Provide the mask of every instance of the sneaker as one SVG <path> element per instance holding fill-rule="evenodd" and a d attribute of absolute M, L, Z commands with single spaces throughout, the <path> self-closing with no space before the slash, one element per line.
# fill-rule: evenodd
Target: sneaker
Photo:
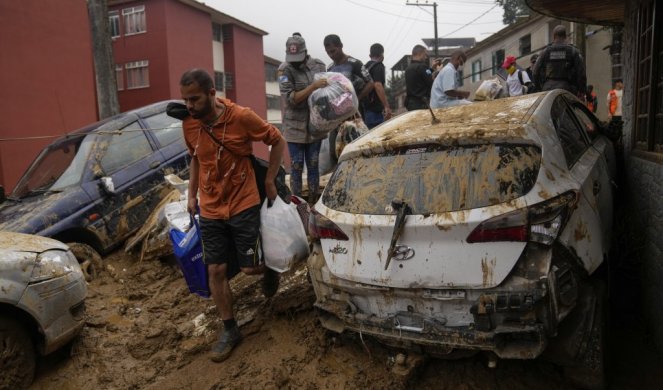
<path fill-rule="evenodd" d="M 267 267 L 266 266 L 263 276 L 262 286 L 263 294 L 266 298 L 270 298 L 275 295 L 278 289 L 279 285 L 279 273 Z"/>
<path fill-rule="evenodd" d="M 212 348 L 210 355 L 210 359 L 214 362 L 222 362 L 227 359 L 230 355 L 233 349 L 242 341 L 242 337 L 238 326 L 230 330 L 224 330 L 219 340 Z"/>

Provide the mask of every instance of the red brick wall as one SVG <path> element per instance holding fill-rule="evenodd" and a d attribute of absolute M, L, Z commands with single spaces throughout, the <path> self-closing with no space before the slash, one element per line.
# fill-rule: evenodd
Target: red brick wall
<path fill-rule="evenodd" d="M 145 60 L 149 60 L 149 88 L 126 89 L 127 73 L 124 69 L 125 89 L 118 93 L 121 109 L 124 111 L 152 103 L 156 101 L 180 97 L 179 88 L 179 79 L 184 70 L 194 67 L 200 67 L 212 71 L 212 39 L 210 15 L 173 0 L 153 0 L 148 2 L 144 1 L 125 3 L 112 8 L 119 10 L 122 35 L 114 40 L 113 47 L 115 62 L 123 65 L 129 62 Z M 146 32 L 138 34 L 125 36 L 121 10 L 128 7 L 145 4 Z"/>
<path fill-rule="evenodd" d="M 22 0 L 22 1 L 0 1 L 0 38 L 2 45 L 0 62 L 0 139 L 41 136 L 60 135 L 98 120 L 90 32 L 86 2 L 78 0 Z M 0 183 L 7 189 L 12 189 L 20 176 L 38 153 L 51 139 L 0 141 Z"/>

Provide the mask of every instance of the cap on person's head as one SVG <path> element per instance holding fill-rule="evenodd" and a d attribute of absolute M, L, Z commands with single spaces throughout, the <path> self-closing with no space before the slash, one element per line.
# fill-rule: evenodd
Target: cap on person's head
<path fill-rule="evenodd" d="M 539 55 L 537 54 L 535 54 L 530 57 L 530 63 L 535 63 L 538 59 Z"/>
<path fill-rule="evenodd" d="M 502 65 L 502 68 L 506 69 L 510 67 L 512 65 L 516 63 L 516 58 L 513 56 L 507 56 Z"/>
<path fill-rule="evenodd" d="M 305 60 L 306 56 L 306 49 L 305 40 L 300 36 L 293 36 L 287 39 L 286 46 L 286 62 L 300 62 Z"/>

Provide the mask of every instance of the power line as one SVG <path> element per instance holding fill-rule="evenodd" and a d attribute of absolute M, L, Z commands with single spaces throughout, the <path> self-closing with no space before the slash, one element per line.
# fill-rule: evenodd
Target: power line
<path fill-rule="evenodd" d="M 465 24 L 459 28 L 441 37 L 443 38 L 447 37 L 450 35 L 455 33 L 468 26 L 474 22 L 487 14 L 499 5 L 500 4 L 495 4 L 495 5 L 480 15 L 476 18 Z"/>
<path fill-rule="evenodd" d="M 365 5 L 352 0 L 344 0 L 347 2 L 357 6 L 375 11 L 384 14 L 414 21 L 429 23 L 433 23 L 429 20 L 425 20 L 411 17 L 405 17 L 396 13 L 385 11 L 381 9 Z M 476 19 L 466 24 L 460 23 L 446 22 L 442 24 L 457 26 L 461 26 L 465 27 Z M 480 24 L 488 24 L 497 23 L 499 22 L 488 22 Z M 496 5 L 489 10 L 489 11 L 493 9 Z M 484 14 L 480 15 L 483 16 Z"/>

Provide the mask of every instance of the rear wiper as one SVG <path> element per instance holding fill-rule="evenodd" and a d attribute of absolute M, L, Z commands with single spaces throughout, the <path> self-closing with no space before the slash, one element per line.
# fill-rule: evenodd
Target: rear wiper
<path fill-rule="evenodd" d="M 23 201 L 19 198 L 8 196 L 4 198 L 7 200 L 12 201 L 18 203 L 19 203 Z"/>
<path fill-rule="evenodd" d="M 392 200 L 391 204 L 394 209 L 398 211 L 395 222 L 394 229 L 392 235 L 391 241 L 385 266 L 386 271 L 394 254 L 396 244 L 402 233 L 404 225 L 405 225 L 406 215 L 410 214 L 411 210 L 407 203 L 401 200 Z"/>

